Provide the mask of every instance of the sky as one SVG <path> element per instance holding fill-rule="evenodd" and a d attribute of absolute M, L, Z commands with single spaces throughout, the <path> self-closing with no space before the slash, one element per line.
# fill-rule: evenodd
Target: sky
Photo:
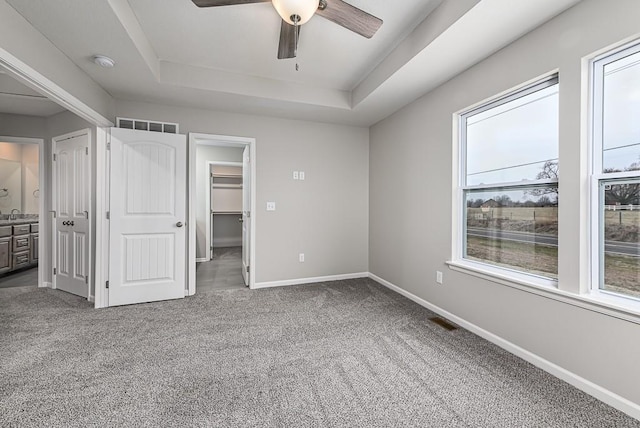
<path fill-rule="evenodd" d="M 467 120 L 467 185 L 518 182 L 524 180 L 535 180 L 546 160 L 558 160 L 558 85 L 550 87 L 470 117 Z"/>
<path fill-rule="evenodd" d="M 630 166 L 634 162 L 640 161 L 640 53 L 636 53 L 606 66 L 604 81 L 605 94 L 604 101 L 604 139 L 603 168 L 623 169 Z"/>
<path fill-rule="evenodd" d="M 467 186 L 490 184 L 520 182 L 524 180 L 535 180 L 546 160 L 558 161 L 558 128 L 559 104 L 558 84 L 526 96 L 467 118 Z M 602 157 L 603 167 L 621 170 L 640 160 L 640 52 L 605 66 L 604 85 L 605 89 L 603 122 L 604 136 Z"/>

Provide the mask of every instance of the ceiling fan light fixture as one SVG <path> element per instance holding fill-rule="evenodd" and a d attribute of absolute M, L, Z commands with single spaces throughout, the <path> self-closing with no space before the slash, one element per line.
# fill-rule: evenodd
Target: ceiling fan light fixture
<path fill-rule="evenodd" d="M 284 21 L 291 25 L 302 25 L 309 21 L 319 7 L 319 0 L 272 0 L 273 6 Z"/>

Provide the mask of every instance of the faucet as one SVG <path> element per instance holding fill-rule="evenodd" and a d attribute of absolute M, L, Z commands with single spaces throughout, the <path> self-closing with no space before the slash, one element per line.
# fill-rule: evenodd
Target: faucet
<path fill-rule="evenodd" d="M 16 220 L 16 213 L 19 214 L 20 212 L 20 210 L 16 208 L 15 208 L 11 210 L 10 218 L 8 219 L 12 220 Z"/>

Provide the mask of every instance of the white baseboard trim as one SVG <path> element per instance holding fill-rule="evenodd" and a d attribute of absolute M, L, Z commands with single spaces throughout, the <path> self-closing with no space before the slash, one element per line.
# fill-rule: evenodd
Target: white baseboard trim
<path fill-rule="evenodd" d="M 528 362 L 577 388 L 603 402 L 619 410 L 636 419 L 640 420 L 640 404 L 633 402 L 610 391 L 535 354 L 449 312 L 369 272 L 370 278 L 384 286 L 404 296 L 422 306 L 442 316 Z"/>
<path fill-rule="evenodd" d="M 53 283 L 51 282 L 43 282 L 42 286 L 40 287 L 45 288 L 53 288 Z"/>
<path fill-rule="evenodd" d="M 92 303 L 95 303 L 95 296 L 91 295 L 90 294 L 87 300 Z"/>
<path fill-rule="evenodd" d="M 316 283 L 360 278 L 367 278 L 370 274 L 367 272 L 360 272 L 362 273 L 343 274 L 318 277 L 313 277 L 276 281 L 255 283 L 253 289 L 257 289 L 278 287 L 294 285 L 299 285 Z"/>
<path fill-rule="evenodd" d="M 196 263 L 199 263 L 211 261 L 207 258 L 196 258 Z"/>

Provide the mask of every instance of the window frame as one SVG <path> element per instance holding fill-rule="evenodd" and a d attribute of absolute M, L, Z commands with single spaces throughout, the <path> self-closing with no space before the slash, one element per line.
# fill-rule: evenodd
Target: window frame
<path fill-rule="evenodd" d="M 467 185 L 467 119 L 470 117 L 556 85 L 560 91 L 559 72 L 555 71 L 502 93 L 472 107 L 455 114 L 457 138 L 457 170 L 454 196 L 455 218 L 453 245 L 453 259 L 451 263 L 480 272 L 514 281 L 521 284 L 557 289 L 558 285 L 557 279 L 523 271 L 516 267 L 510 268 L 474 260 L 465 257 L 467 244 L 467 225 L 466 219 L 467 205 L 466 196 L 469 191 L 486 190 L 515 190 L 547 186 L 553 186 L 558 187 L 558 179 L 547 179 L 512 182 L 504 182 L 476 185 Z"/>
<path fill-rule="evenodd" d="M 604 141 L 604 68 L 608 65 L 631 55 L 640 53 L 640 40 L 634 41 L 605 52 L 591 59 L 589 66 L 590 74 L 589 88 L 590 92 L 589 113 L 590 123 L 589 161 L 590 187 L 589 193 L 590 201 L 590 241 L 589 245 L 591 278 L 590 279 L 589 294 L 596 299 L 614 304 L 635 305 L 640 304 L 640 298 L 600 288 L 604 285 L 605 262 L 604 251 L 605 244 L 604 233 L 605 211 L 600 208 L 604 206 L 604 188 L 605 184 L 620 183 L 634 179 L 640 179 L 640 171 L 631 171 L 604 173 L 603 157 Z"/>

